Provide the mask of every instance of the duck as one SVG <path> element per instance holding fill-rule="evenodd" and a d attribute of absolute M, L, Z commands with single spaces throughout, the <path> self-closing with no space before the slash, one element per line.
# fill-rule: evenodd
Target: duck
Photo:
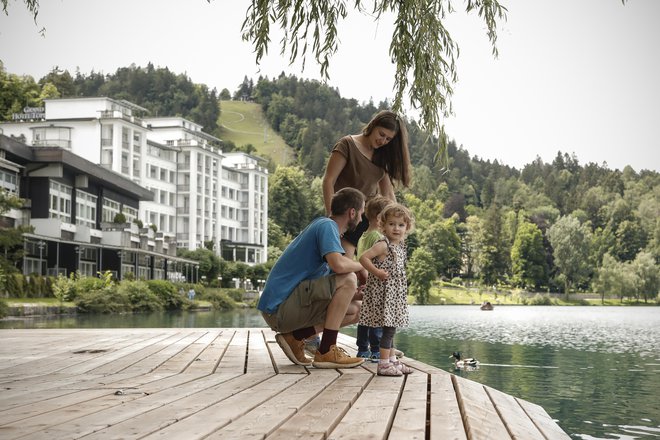
<path fill-rule="evenodd" d="M 474 358 L 462 358 L 461 352 L 453 352 L 450 358 L 454 358 L 454 364 L 456 369 L 471 369 L 478 368 L 479 364 L 478 360 Z"/>

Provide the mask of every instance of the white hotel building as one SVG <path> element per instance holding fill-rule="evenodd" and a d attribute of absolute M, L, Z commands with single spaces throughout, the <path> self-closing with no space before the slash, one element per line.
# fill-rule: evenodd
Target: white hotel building
<path fill-rule="evenodd" d="M 32 119 L 0 123 L 0 132 L 6 136 L 22 139 L 26 145 L 36 147 L 60 147 L 88 161 L 121 175 L 153 193 L 153 200 L 140 200 L 138 209 L 125 204 L 99 207 L 98 212 L 104 215 L 99 221 L 112 222 L 115 214 L 121 211 L 129 223 L 138 218 L 146 226 L 154 225 L 157 231 L 178 247 L 193 250 L 205 246 L 211 247 L 226 260 L 252 264 L 265 262 L 267 258 L 268 171 L 260 165 L 261 159 L 241 152 L 222 153 L 221 140 L 202 131 L 202 126 L 180 117 L 145 117 L 147 110 L 130 102 L 103 97 L 85 98 L 45 99 L 44 114 L 30 114 Z"/>

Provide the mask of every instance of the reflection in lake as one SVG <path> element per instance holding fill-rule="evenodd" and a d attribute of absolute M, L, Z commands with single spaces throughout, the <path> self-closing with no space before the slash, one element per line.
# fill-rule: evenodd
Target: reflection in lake
<path fill-rule="evenodd" d="M 660 439 L 660 307 L 558 307 L 496 306 L 495 311 L 480 311 L 478 306 L 412 306 L 411 311 L 411 326 L 396 335 L 397 346 L 409 356 L 454 373 L 449 355 L 454 351 L 461 351 L 464 355 L 477 358 L 481 363 L 478 370 L 455 372 L 468 378 L 543 406 L 574 439 Z M 99 328 L 126 327 L 264 327 L 264 322 L 254 309 L 229 312 L 166 313 L 142 315 L 81 316 L 61 318 L 0 321 L 0 327 Z M 355 336 L 355 327 L 344 331 Z"/>

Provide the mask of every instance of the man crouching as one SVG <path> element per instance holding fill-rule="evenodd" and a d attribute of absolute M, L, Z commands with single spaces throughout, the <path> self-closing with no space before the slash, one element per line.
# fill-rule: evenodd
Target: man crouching
<path fill-rule="evenodd" d="M 341 244 L 341 234 L 354 229 L 360 221 L 364 210 L 365 199 L 361 192 L 352 188 L 344 188 L 333 195 L 331 206 L 331 216 L 315 218 L 287 247 L 270 272 L 257 307 L 270 327 L 277 332 L 276 340 L 289 359 L 296 364 L 307 366 L 312 365 L 317 368 L 350 368 L 363 364 L 364 358 L 351 357 L 341 348 L 337 347 L 337 337 L 340 327 L 356 323 L 359 317 L 360 302 L 355 300 L 358 287 L 358 278 L 362 284 L 366 279 L 367 273 L 361 264 L 344 256 L 344 250 Z M 304 339 L 312 336 L 323 331 L 320 345 L 312 361 L 304 354 Z"/>

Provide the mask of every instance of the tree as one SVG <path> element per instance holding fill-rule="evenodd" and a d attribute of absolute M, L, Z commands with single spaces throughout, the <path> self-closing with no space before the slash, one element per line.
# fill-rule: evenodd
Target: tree
<path fill-rule="evenodd" d="M 444 221 L 438 221 L 429 226 L 421 235 L 423 247 L 429 251 L 432 256 L 433 263 L 432 267 L 436 270 L 436 275 L 446 276 L 451 279 L 455 275 L 460 272 L 460 259 L 461 243 L 455 227 L 455 222 L 451 218 Z"/>
<path fill-rule="evenodd" d="M 614 257 L 609 254 L 604 254 L 602 266 L 597 270 L 593 285 L 594 290 L 601 294 L 601 302 L 604 303 L 605 295 L 616 296 L 622 299 L 625 296 L 630 296 L 635 292 L 636 278 L 635 273 L 630 270 L 630 263 L 619 262 Z"/>
<path fill-rule="evenodd" d="M 274 174 L 270 176 L 269 189 L 269 217 L 279 225 L 284 233 L 295 236 L 309 223 L 312 210 L 312 198 L 310 192 L 310 180 L 301 168 L 295 167 L 278 167 Z"/>
<path fill-rule="evenodd" d="M 548 237 L 553 250 L 554 261 L 561 275 L 564 282 L 566 296 L 568 297 L 571 287 L 576 285 L 585 280 L 591 272 L 591 254 L 590 250 L 591 246 L 591 233 L 589 229 L 586 225 L 581 225 L 577 219 L 569 215 L 560 218 L 548 231 Z"/>
<path fill-rule="evenodd" d="M 408 92 L 410 105 L 420 111 L 423 130 L 436 136 L 439 141 L 439 153 L 444 163 L 448 163 L 447 144 L 442 118 L 452 113 L 451 99 L 454 85 L 458 78 L 456 63 L 459 47 L 443 24 L 447 15 L 455 11 L 449 0 L 407 0 L 403 1 L 375 0 L 370 11 L 365 1 L 356 0 L 353 7 L 356 12 L 374 16 L 376 21 L 391 13 L 394 17 L 390 54 L 395 67 L 395 96 L 392 109 L 399 112 L 403 107 L 404 93 Z M 281 42 L 281 53 L 289 55 L 289 60 L 292 64 L 300 54 L 304 68 L 307 51 L 310 44 L 324 80 L 329 78 L 328 70 L 331 58 L 339 46 L 337 23 L 347 17 L 348 13 L 344 0 L 320 0 L 304 2 L 290 0 L 278 1 L 266 1 L 252 0 L 242 26 L 243 40 L 251 42 L 255 49 L 257 64 L 268 51 L 271 25 L 275 24 L 285 32 Z M 486 24 L 488 37 L 492 45 L 493 55 L 497 57 L 497 22 L 506 19 L 506 9 L 497 1 L 467 0 L 465 9 L 467 13 L 477 12 Z"/>
<path fill-rule="evenodd" d="M 493 204 L 485 213 L 481 231 L 482 235 L 479 239 L 481 249 L 479 255 L 480 279 L 487 285 L 493 285 L 504 280 L 506 276 L 509 267 L 510 245 L 507 245 L 504 239 L 504 233 L 502 213 L 500 208 Z"/>
<path fill-rule="evenodd" d="M 660 291 L 660 268 L 651 254 L 646 252 L 640 252 L 632 263 L 632 269 L 637 277 L 637 293 L 643 297 L 645 302 L 655 299 Z"/>
<path fill-rule="evenodd" d="M 417 248 L 413 253 L 407 265 L 407 276 L 410 283 L 410 293 L 417 299 L 417 303 L 425 305 L 428 301 L 431 284 L 436 275 L 434 268 L 434 260 L 432 255 L 426 248 Z"/>
<path fill-rule="evenodd" d="M 513 284 L 524 288 L 532 288 L 537 289 L 543 284 L 547 282 L 547 274 L 548 272 L 542 232 L 535 224 L 525 221 L 518 226 L 515 239 L 511 251 L 512 277 Z"/>

